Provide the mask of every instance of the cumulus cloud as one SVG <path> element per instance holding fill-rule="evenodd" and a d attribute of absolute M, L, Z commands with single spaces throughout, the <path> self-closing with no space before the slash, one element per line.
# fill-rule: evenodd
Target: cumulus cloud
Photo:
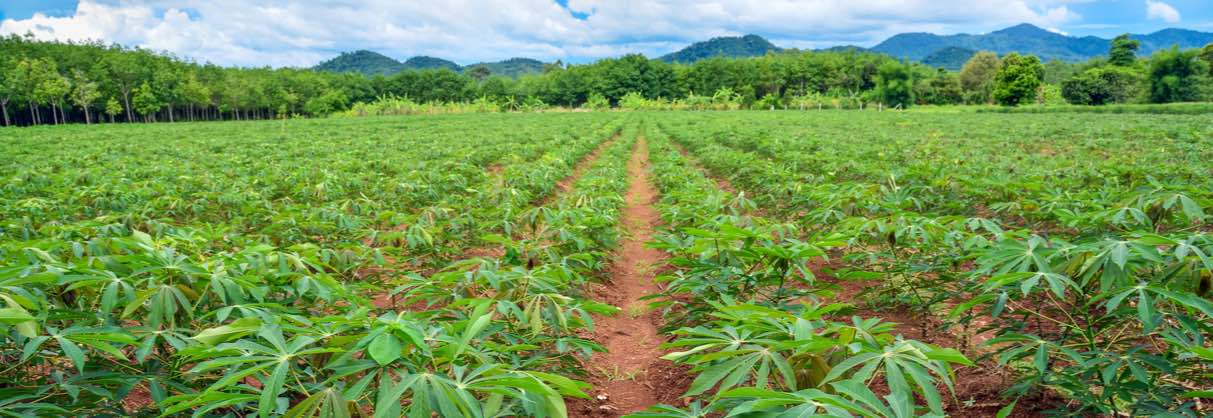
<path fill-rule="evenodd" d="M 308 66 L 345 50 L 370 49 L 398 58 L 419 55 L 439 56 L 463 63 L 525 56 L 548 60 L 589 59 L 635 52 L 655 56 L 708 37 L 754 33 L 789 42 L 789 46 L 871 45 L 895 33 L 914 31 L 944 32 L 987 31 L 1022 22 L 1055 28 L 1080 19 L 1067 5 L 1085 0 L 871 0 L 860 2 L 845 0 L 568 0 L 566 8 L 552 0 L 447 0 L 441 5 L 390 0 L 319 0 L 314 2 L 218 0 L 81 0 L 74 14 L 62 17 L 36 15 L 28 19 L 0 21 L 0 33 L 32 33 L 40 39 L 79 40 L 94 39 L 167 51 L 185 57 L 228 65 Z"/>
<path fill-rule="evenodd" d="M 1181 16 L 1177 9 L 1167 3 L 1160 1 L 1146 0 L 1146 8 L 1147 18 L 1153 20 L 1161 20 L 1170 23 L 1180 22 Z"/>

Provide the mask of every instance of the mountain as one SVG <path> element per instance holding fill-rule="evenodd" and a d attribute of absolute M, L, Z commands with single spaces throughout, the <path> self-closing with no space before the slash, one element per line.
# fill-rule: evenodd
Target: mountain
<path fill-rule="evenodd" d="M 764 55 L 768 52 L 781 50 L 763 37 L 755 35 L 747 35 L 740 37 L 718 37 L 705 41 L 695 43 L 678 51 L 659 57 L 661 61 L 672 63 L 692 63 L 703 59 L 720 56 L 725 57 L 751 57 Z"/>
<path fill-rule="evenodd" d="M 486 63 L 477 63 L 464 67 L 464 71 L 481 66 L 488 68 L 491 75 L 499 75 L 509 77 L 516 78 L 522 75 L 538 73 L 542 72 L 545 64 L 541 61 L 528 58 L 512 58 L 503 61 Z"/>
<path fill-rule="evenodd" d="M 440 69 L 445 68 L 457 72 L 462 70 L 461 66 L 451 61 L 439 58 L 424 56 L 416 56 L 410 58 L 403 62 L 404 69 L 411 70 L 421 70 Z"/>
<path fill-rule="evenodd" d="M 336 57 L 318 64 L 314 69 L 320 71 L 345 73 L 343 72 L 354 72 L 369 75 L 389 75 L 406 69 L 402 63 L 381 54 L 365 50 L 359 50 L 352 52 L 345 52 Z"/>
<path fill-rule="evenodd" d="M 1058 59 L 1068 61 L 1081 61 L 1107 54 L 1111 40 L 1092 36 L 1073 37 L 1057 33 L 1028 24 L 1021 24 L 987 34 L 979 35 L 966 34 L 940 35 L 925 33 L 908 33 L 896 35 L 873 47 L 871 51 L 883 53 L 896 57 L 921 61 L 936 53 L 952 47 L 976 51 L 987 50 L 1002 54 L 1016 52 L 1036 55 L 1045 60 Z M 1183 48 L 1199 48 L 1213 41 L 1213 34 L 1181 29 L 1167 29 L 1145 35 L 1130 35 L 1142 42 L 1141 55 L 1146 56 L 1175 44 Z"/>
<path fill-rule="evenodd" d="M 974 50 L 958 47 L 946 47 L 946 48 L 936 51 L 925 57 L 920 61 L 924 64 L 953 71 L 959 71 L 970 58 L 978 52 Z"/>
<path fill-rule="evenodd" d="M 521 75 L 542 72 L 545 63 L 537 60 L 526 58 L 514 58 L 497 62 L 487 62 L 474 64 L 464 67 L 445 59 L 426 56 L 415 56 L 401 62 L 378 53 L 365 50 L 360 50 L 345 53 L 316 65 L 313 69 L 318 71 L 335 72 L 351 72 L 369 75 L 391 75 L 401 71 L 416 70 L 448 69 L 457 72 L 461 72 L 479 66 L 487 67 L 492 75 L 501 75 L 515 78 Z"/>
<path fill-rule="evenodd" d="M 867 49 L 859 46 L 851 45 L 840 45 L 826 48 L 816 49 L 813 51 L 822 52 L 866 52 Z"/>

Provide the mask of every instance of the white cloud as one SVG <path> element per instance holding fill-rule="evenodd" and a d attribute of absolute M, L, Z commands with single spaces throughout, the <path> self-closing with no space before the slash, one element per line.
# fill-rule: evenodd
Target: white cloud
<path fill-rule="evenodd" d="M 1164 2 L 1160 1 L 1146 0 L 1146 8 L 1147 18 L 1153 20 L 1161 20 L 1170 23 L 1176 23 L 1180 21 L 1181 17 L 1180 13 L 1172 6 Z"/>
<path fill-rule="evenodd" d="M 634 51 L 653 56 L 714 36 L 759 33 L 789 46 L 871 45 L 899 32 L 924 31 L 932 32 L 987 31 L 1023 22 L 1055 28 L 1081 19 L 1066 5 L 1088 0 L 746 0 L 570 0 L 567 11 L 552 0 L 448 0 L 439 5 L 427 2 L 384 0 L 318 0 L 314 2 L 221 0 L 81 0 L 75 14 L 64 18 L 38 15 L 28 19 L 0 21 L 0 33 L 34 33 L 39 39 L 95 39 L 168 51 L 181 56 L 228 65 L 307 66 L 346 50 L 371 49 L 399 59 L 414 55 L 433 55 L 465 63 L 525 56 L 548 60 L 605 57 Z M 586 19 L 575 18 L 570 11 L 588 14 Z"/>

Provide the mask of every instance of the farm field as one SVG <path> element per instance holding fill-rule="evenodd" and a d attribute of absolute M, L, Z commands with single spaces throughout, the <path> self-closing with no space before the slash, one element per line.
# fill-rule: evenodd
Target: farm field
<path fill-rule="evenodd" d="M 532 113 L 0 129 L 0 411 L 8 416 L 576 416 L 695 417 L 708 416 L 1041 416 L 1046 414 L 1202 417 L 1213 412 L 1213 226 L 1213 115 L 930 113 L 834 111 Z"/>

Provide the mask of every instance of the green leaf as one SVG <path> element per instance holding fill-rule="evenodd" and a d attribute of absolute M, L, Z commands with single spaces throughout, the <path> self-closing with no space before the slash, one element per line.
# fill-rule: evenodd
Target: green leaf
<path fill-rule="evenodd" d="M 376 337 L 369 345 L 367 350 L 372 359 L 373 359 L 382 366 L 386 366 L 397 359 L 401 357 L 403 346 L 402 342 L 393 334 L 385 332 Z"/>
<path fill-rule="evenodd" d="M 203 330 L 192 338 L 206 345 L 213 345 L 240 337 L 258 331 L 262 326 L 262 321 L 256 317 L 246 317 L 234 321 L 226 325 L 211 328 Z"/>
<path fill-rule="evenodd" d="M 957 350 L 949 348 L 942 348 L 933 350 L 926 353 L 927 358 L 934 360 L 943 361 L 951 363 L 960 364 L 968 366 L 972 366 L 973 364 L 970 360 Z"/>
<path fill-rule="evenodd" d="M 1016 400 L 1005 406 L 998 411 L 995 418 L 1005 418 L 1010 415 L 1013 411 L 1019 399 Z"/>

